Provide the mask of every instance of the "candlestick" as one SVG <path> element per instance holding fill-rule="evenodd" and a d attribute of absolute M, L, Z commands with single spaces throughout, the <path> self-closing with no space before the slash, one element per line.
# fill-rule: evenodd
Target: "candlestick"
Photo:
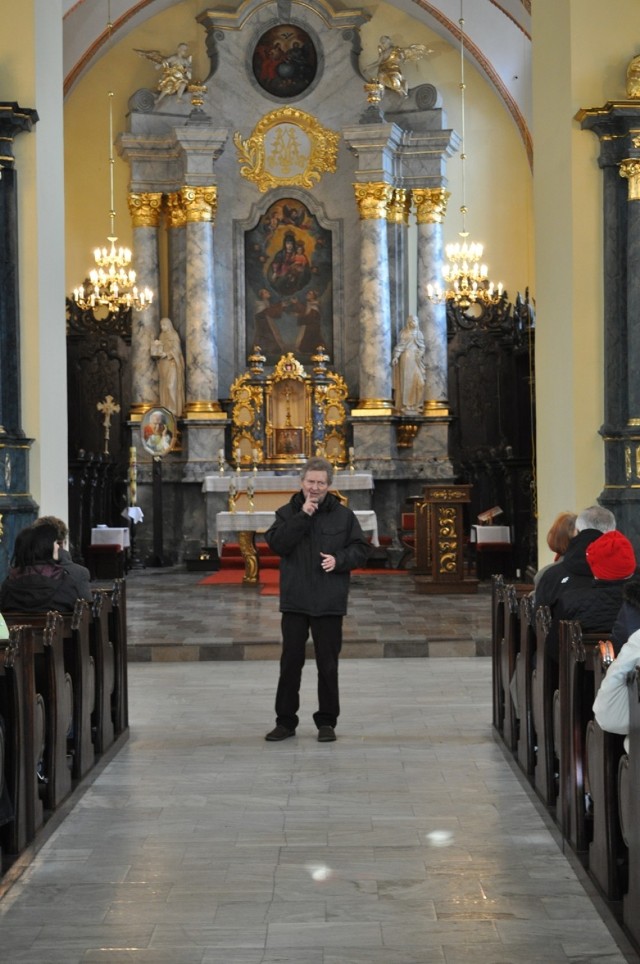
<path fill-rule="evenodd" d="M 135 506 L 137 497 L 137 474 L 136 451 L 135 446 L 130 447 L 129 472 L 129 486 L 128 490 L 129 498 L 129 506 Z"/>
<path fill-rule="evenodd" d="M 225 469 L 224 449 L 221 448 L 218 453 L 219 469 L 219 475 L 224 475 Z"/>
<path fill-rule="evenodd" d="M 228 508 L 230 512 L 235 512 L 236 510 L 237 489 L 236 488 L 235 483 L 232 478 L 229 485 L 228 496 Z"/>
<path fill-rule="evenodd" d="M 354 457 L 354 447 L 350 446 L 348 450 L 349 460 L 349 472 L 355 472 Z"/>
<path fill-rule="evenodd" d="M 237 447 L 235 451 L 236 471 L 238 474 L 241 470 L 241 452 L 240 447 Z"/>

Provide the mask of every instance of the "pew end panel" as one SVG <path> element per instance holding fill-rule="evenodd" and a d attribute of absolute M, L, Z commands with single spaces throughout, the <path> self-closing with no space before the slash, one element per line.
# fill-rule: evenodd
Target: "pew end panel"
<path fill-rule="evenodd" d="M 633 810 L 624 821 L 624 831 L 628 847 L 629 858 L 628 867 L 628 888 L 623 900 L 623 921 L 636 945 L 640 947 L 640 847 L 640 821 L 637 817 L 637 805 L 640 798 L 640 667 L 636 667 L 635 671 L 629 674 L 628 682 L 629 710 L 628 778 L 629 796 Z"/>
<path fill-rule="evenodd" d="M 495 574 L 492 578 L 492 685 L 493 727 L 502 735 L 504 722 L 504 706 L 502 697 L 503 691 L 501 676 L 501 644 L 504 636 L 506 601 L 504 577 Z"/>
<path fill-rule="evenodd" d="M 520 598 L 520 650 L 516 657 L 516 686 L 519 722 L 516 756 L 520 767 L 532 783 L 533 781 L 535 758 L 535 735 L 532 706 L 532 675 L 534 666 L 535 638 L 534 599 L 528 594 Z"/>
<path fill-rule="evenodd" d="M 90 624 L 90 648 L 95 667 L 95 705 L 92 719 L 95 753 L 100 756 L 113 744 L 115 736 L 111 705 L 115 674 L 113 646 L 109 637 L 109 616 L 112 606 L 110 594 L 99 591 L 95 591 L 93 600 Z"/>
<path fill-rule="evenodd" d="M 547 808 L 555 806 L 557 795 L 557 767 L 553 737 L 553 704 L 554 694 L 558 686 L 558 665 L 550 658 L 545 644 L 551 624 L 551 614 L 547 606 L 543 606 L 536 611 L 535 618 L 536 625 L 534 661 L 535 665 L 532 674 L 532 704 L 533 718 L 536 736 L 536 757 L 534 767 L 534 788 Z"/>

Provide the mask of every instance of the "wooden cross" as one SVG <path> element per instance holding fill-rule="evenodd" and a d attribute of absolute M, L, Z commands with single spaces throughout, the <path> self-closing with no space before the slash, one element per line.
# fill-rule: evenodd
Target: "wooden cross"
<path fill-rule="evenodd" d="M 103 422 L 105 441 L 104 454 L 109 455 L 110 423 L 112 415 L 120 412 L 120 405 L 114 402 L 112 395 L 107 395 L 102 402 L 98 402 L 96 408 L 104 414 Z"/>

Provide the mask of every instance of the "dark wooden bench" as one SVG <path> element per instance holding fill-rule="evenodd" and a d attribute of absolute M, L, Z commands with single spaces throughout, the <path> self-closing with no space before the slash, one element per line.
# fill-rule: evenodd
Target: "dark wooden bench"
<path fill-rule="evenodd" d="M 114 730 L 116 737 L 128 729 L 129 722 L 128 715 L 128 667 L 127 644 L 126 587 L 125 579 L 117 579 L 111 589 L 98 589 L 93 591 L 107 596 L 109 601 L 107 607 L 109 639 L 113 648 L 114 670 L 114 683 L 112 693 L 112 715 Z"/>
<path fill-rule="evenodd" d="M 606 898 L 612 901 L 619 901 L 627 888 L 628 858 L 628 849 L 624 839 L 621 818 L 621 795 L 624 795 L 628 771 L 623 736 L 604 732 L 593 718 L 588 722 L 586 732 L 586 748 L 588 789 L 593 809 L 593 830 L 589 850 L 588 862 L 589 872 Z M 603 641 L 594 648 L 593 658 L 594 698 L 614 656 L 613 645 L 608 641 Z"/>
<path fill-rule="evenodd" d="M 504 636 L 506 605 L 505 583 L 503 577 L 495 574 L 492 579 L 492 691 L 493 725 L 496 731 L 502 735 L 504 722 L 504 705 L 502 697 L 501 664 L 501 642 Z"/>
<path fill-rule="evenodd" d="M 629 707 L 630 713 L 628 767 L 628 797 L 634 810 L 623 819 L 623 827 L 629 852 L 628 877 L 628 888 L 623 901 L 623 920 L 634 941 L 640 946 L 640 915 L 638 911 L 640 904 L 640 821 L 638 817 L 638 801 L 640 801 L 640 671 L 637 667 L 635 671 L 629 675 Z"/>
<path fill-rule="evenodd" d="M 535 605 L 531 594 L 526 594 L 520 600 L 520 647 L 516 659 L 516 684 L 519 722 L 516 755 L 520 767 L 532 783 L 534 775 L 536 738 L 533 720 L 532 699 L 532 676 L 534 665 L 534 654 L 536 650 L 536 622 L 534 617 Z"/>
<path fill-rule="evenodd" d="M 112 612 L 112 600 L 109 592 L 96 591 L 91 609 L 92 615 L 90 622 L 90 650 L 95 666 L 95 703 L 92 721 L 96 754 L 102 754 L 114 743 L 115 733 L 112 711 L 112 696 L 114 688 L 115 678 L 114 647 L 110 639 L 109 617 Z"/>
<path fill-rule="evenodd" d="M 558 665 L 550 658 L 545 645 L 551 623 L 551 615 L 548 607 L 544 606 L 537 609 L 535 613 L 535 651 L 532 655 L 534 666 L 531 676 L 532 714 L 535 736 L 534 788 L 544 803 L 550 807 L 555 805 L 557 795 L 556 762 L 553 734 L 553 706 L 554 694 L 558 687 Z"/>

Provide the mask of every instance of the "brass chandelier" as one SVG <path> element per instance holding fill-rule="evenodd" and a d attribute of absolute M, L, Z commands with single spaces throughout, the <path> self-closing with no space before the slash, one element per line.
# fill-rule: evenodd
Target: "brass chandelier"
<path fill-rule="evenodd" d="M 461 0 L 459 21 L 460 29 L 460 80 L 461 102 L 461 141 L 460 150 L 461 172 L 461 204 L 462 228 L 459 234 L 462 241 L 446 245 L 445 251 L 448 262 L 441 269 L 446 288 L 437 283 L 427 285 L 428 298 L 433 302 L 438 304 L 445 303 L 450 307 L 464 313 L 475 304 L 485 309 L 500 304 L 506 297 L 502 283 L 496 284 L 489 280 L 487 264 L 482 263 L 483 244 L 469 241 L 469 233 L 466 228 L 466 217 L 468 210 L 466 203 L 465 103 L 464 32 L 463 0 Z"/>
<path fill-rule="evenodd" d="M 120 246 L 116 248 L 117 237 L 115 231 L 114 181 L 113 126 L 113 111 L 112 107 L 113 91 L 109 91 L 109 161 L 110 183 L 110 233 L 107 238 L 109 246 L 99 247 L 94 250 L 95 267 L 91 270 L 85 283 L 75 288 L 73 294 L 73 300 L 83 310 L 92 310 L 103 306 L 110 314 L 129 309 L 144 310 L 152 303 L 154 293 L 147 287 L 140 289 L 136 286 L 136 272 L 130 268 L 132 256 L 131 249 Z"/>

